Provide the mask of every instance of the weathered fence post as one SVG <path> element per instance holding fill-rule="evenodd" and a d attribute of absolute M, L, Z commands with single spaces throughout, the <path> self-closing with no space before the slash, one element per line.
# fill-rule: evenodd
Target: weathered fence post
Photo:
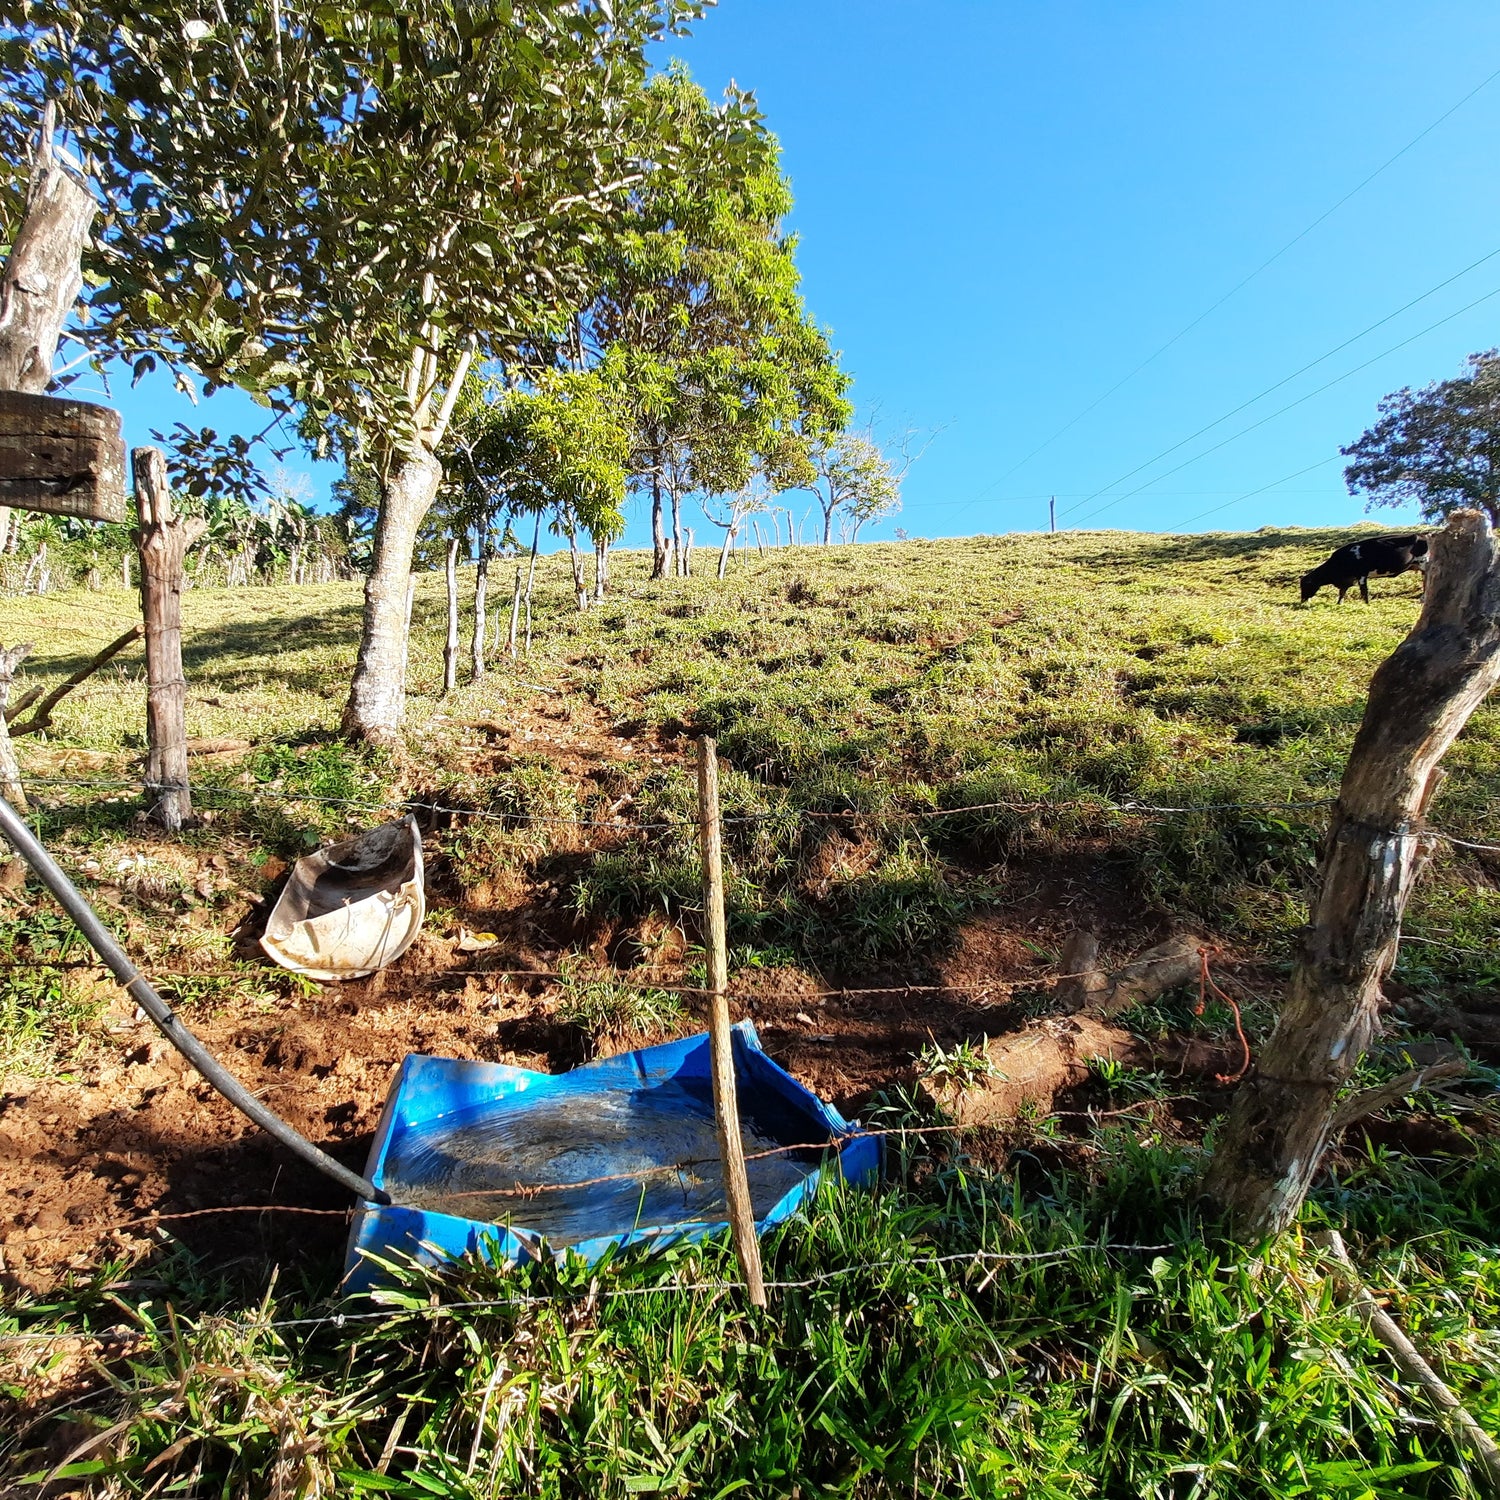
<path fill-rule="evenodd" d="M 1413 631 L 1374 674 L 1363 720 L 1349 757 L 1326 842 L 1320 884 L 1282 1014 L 1253 1074 L 1240 1085 L 1207 1175 L 1205 1189 L 1224 1211 L 1231 1233 L 1248 1242 L 1282 1231 L 1294 1221 L 1329 1142 L 1338 1098 L 1377 1029 L 1381 984 L 1396 956 L 1402 914 L 1424 857 L 1423 814 L 1436 785 L 1440 759 L 1500 676 L 1500 560 L 1489 523 L 1479 512 L 1456 511 L 1435 541 L 1422 613 Z"/>
<path fill-rule="evenodd" d="M 6 705 L 16 672 L 20 664 L 33 648 L 31 642 L 6 650 L 0 648 L 0 796 L 19 812 L 24 813 L 29 811 L 6 721 Z"/>
<path fill-rule="evenodd" d="M 169 831 L 178 831 L 191 813 L 185 711 L 186 689 L 181 650 L 181 600 L 186 552 L 206 530 L 206 521 L 174 514 L 163 453 L 152 446 L 132 450 L 135 497 L 139 516 L 139 547 L 148 685 L 146 789 L 157 800 L 150 814 Z"/>
<path fill-rule="evenodd" d="M 758 1239 L 745 1166 L 739 1118 L 731 1026 L 727 995 L 727 951 L 717 753 L 715 740 L 705 734 L 699 743 L 699 812 L 702 855 L 710 1021 L 710 1039 L 715 1115 L 729 1219 L 736 1251 L 751 1303 L 759 1308 L 767 1305 Z"/>
<path fill-rule="evenodd" d="M 446 551 L 445 576 L 447 595 L 447 629 L 444 652 L 443 696 L 450 694 L 456 686 L 456 669 L 459 645 L 459 618 L 457 584 L 457 556 L 459 548 L 458 537 L 450 537 Z"/>
<path fill-rule="evenodd" d="M 474 606 L 475 612 L 471 644 L 471 663 L 473 680 L 478 681 L 484 677 L 487 668 L 485 648 L 488 619 L 488 579 L 490 556 L 490 539 L 486 534 L 481 541 L 480 553 L 476 566 Z"/>

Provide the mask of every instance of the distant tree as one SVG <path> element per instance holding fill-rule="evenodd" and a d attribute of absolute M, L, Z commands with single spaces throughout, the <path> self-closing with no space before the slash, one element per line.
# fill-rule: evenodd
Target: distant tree
<path fill-rule="evenodd" d="M 847 528 L 848 540 L 856 540 L 862 526 L 899 510 L 901 481 L 912 460 L 904 453 L 898 465 L 893 465 L 870 433 L 845 433 L 813 444 L 809 455 L 815 478 L 802 486 L 813 493 L 823 517 L 823 546 L 831 545 L 836 517 Z"/>
<path fill-rule="evenodd" d="M 1425 521 L 1438 522 L 1456 508 L 1481 508 L 1494 526 L 1500 526 L 1500 351 L 1492 350 L 1469 356 L 1468 374 L 1414 391 L 1407 387 L 1386 397 L 1379 404 L 1380 420 L 1341 453 L 1353 460 L 1344 471 L 1350 493 L 1369 495 L 1369 508 L 1417 503 Z"/>

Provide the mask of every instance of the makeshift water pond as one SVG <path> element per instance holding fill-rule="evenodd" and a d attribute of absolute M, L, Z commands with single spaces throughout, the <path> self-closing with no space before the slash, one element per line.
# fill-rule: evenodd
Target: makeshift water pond
<path fill-rule="evenodd" d="M 280 966 L 321 981 L 363 978 L 397 959 L 414 941 L 426 916 L 421 838 L 413 819 L 408 816 L 325 848 L 298 861 L 269 918 L 261 945 Z"/>
<path fill-rule="evenodd" d="M 725 1228 L 727 1215 L 714 1121 L 708 1035 L 704 1034 L 603 1060 L 557 1075 L 498 1065 L 410 1055 L 393 1085 L 370 1155 L 367 1176 L 394 1200 L 393 1206 L 362 1205 L 351 1233 L 346 1279 L 352 1289 L 368 1287 L 377 1277 L 365 1254 L 406 1256 L 429 1262 L 475 1250 L 508 1261 L 571 1253 L 593 1262 L 620 1245 L 699 1238 Z M 732 1029 L 736 1082 L 752 1205 L 760 1233 L 791 1216 L 829 1171 L 858 1186 L 873 1181 L 880 1165 L 877 1139 L 863 1135 L 766 1056 L 749 1021 Z"/>

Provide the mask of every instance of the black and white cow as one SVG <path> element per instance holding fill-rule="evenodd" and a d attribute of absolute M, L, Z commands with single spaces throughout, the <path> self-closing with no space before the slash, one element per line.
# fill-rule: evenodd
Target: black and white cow
<path fill-rule="evenodd" d="M 1340 604 L 1349 590 L 1357 583 L 1364 602 L 1369 603 L 1367 580 L 1370 576 L 1393 577 L 1410 570 L 1425 572 L 1429 543 L 1425 536 L 1415 534 L 1410 536 L 1373 538 L 1349 544 L 1338 549 L 1322 564 L 1301 577 L 1301 598 L 1304 603 L 1313 598 L 1323 586 L 1332 585 L 1338 589 Z"/>

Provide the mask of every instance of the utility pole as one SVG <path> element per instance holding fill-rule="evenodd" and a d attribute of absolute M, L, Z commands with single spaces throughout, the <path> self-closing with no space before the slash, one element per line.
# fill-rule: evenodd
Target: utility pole
<path fill-rule="evenodd" d="M 1049 498 L 1049 532 L 1056 533 L 1056 497 L 1054 495 Z"/>

